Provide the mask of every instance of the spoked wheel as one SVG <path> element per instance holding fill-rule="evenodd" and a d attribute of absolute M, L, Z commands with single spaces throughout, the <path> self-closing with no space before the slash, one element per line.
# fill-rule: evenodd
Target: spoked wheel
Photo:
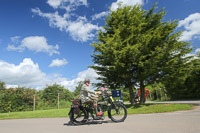
<path fill-rule="evenodd" d="M 113 104 L 110 105 L 112 106 L 110 106 L 108 111 L 110 119 L 115 122 L 122 122 L 126 119 L 127 115 L 127 110 L 126 108 L 123 104 L 119 103 L 115 104 L 117 103 Z"/>
<path fill-rule="evenodd" d="M 72 110 L 69 117 L 70 117 L 70 121 L 74 123 L 80 124 L 86 122 L 88 117 L 87 118 L 87 113 L 85 109 L 84 108 L 80 108 L 80 109 L 79 113 L 76 113 L 75 109 L 72 109 Z"/>

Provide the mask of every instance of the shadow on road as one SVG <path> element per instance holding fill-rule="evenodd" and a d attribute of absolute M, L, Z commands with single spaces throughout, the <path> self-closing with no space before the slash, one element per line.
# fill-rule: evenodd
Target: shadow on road
<path fill-rule="evenodd" d="M 76 124 L 69 121 L 70 122 L 66 123 L 62 124 L 65 126 L 78 126 L 91 125 L 96 125 L 106 123 L 114 123 L 114 122 L 110 120 L 104 121 L 96 121 L 92 120 L 84 123 Z"/>

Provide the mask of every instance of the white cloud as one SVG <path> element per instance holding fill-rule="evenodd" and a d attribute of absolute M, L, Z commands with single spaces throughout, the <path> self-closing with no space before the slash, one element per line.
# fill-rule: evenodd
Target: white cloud
<path fill-rule="evenodd" d="M 58 78 L 56 83 L 57 83 L 65 87 L 66 88 L 67 88 L 72 91 L 74 91 L 76 86 L 77 86 L 78 82 L 80 81 L 84 81 L 85 78 L 89 78 L 91 81 L 91 83 L 95 83 L 99 81 L 96 80 L 99 76 L 93 69 L 89 68 L 86 70 L 78 73 L 77 77 L 71 80 L 67 80 L 66 78 Z"/>
<path fill-rule="evenodd" d="M 110 13 L 109 11 L 105 11 L 107 12 L 102 12 L 98 14 L 96 14 L 92 16 L 92 20 L 96 20 L 101 18 L 104 17 Z"/>
<path fill-rule="evenodd" d="M 200 48 L 197 48 L 195 51 L 196 54 L 200 53 Z"/>
<path fill-rule="evenodd" d="M 96 31 L 100 29 L 101 28 L 97 25 L 95 25 L 88 21 L 86 17 L 82 17 L 78 16 L 74 13 L 70 13 L 73 11 L 79 6 L 83 5 L 86 6 L 88 5 L 87 0 L 48 0 L 47 3 L 51 6 L 56 9 L 56 8 L 60 9 L 64 9 L 67 11 L 62 15 L 60 15 L 58 11 L 58 10 L 53 13 L 45 13 L 43 12 L 38 8 L 31 9 L 33 13 L 45 18 L 47 18 L 49 21 L 49 26 L 53 28 L 57 28 L 61 31 L 64 31 L 70 34 L 71 37 L 76 41 L 85 42 L 92 39 L 95 35 Z M 99 17 L 101 16 L 96 16 Z"/>
<path fill-rule="evenodd" d="M 96 31 L 100 29 L 101 28 L 96 25 L 94 25 L 88 22 L 87 21 L 86 17 L 79 17 L 76 21 L 72 22 L 70 22 L 70 26 L 69 24 L 67 31 L 68 30 L 73 39 L 77 41 L 85 42 L 92 39 L 95 35 L 94 36 L 93 31 Z"/>
<path fill-rule="evenodd" d="M 55 67 L 55 66 L 59 67 L 67 64 L 68 63 L 66 59 L 58 60 L 60 59 L 54 59 L 56 60 L 52 60 L 52 63 L 48 66 L 51 67 Z"/>
<path fill-rule="evenodd" d="M 49 54 L 50 56 L 54 54 L 60 54 L 58 50 L 59 48 L 59 46 L 58 45 L 54 46 L 50 45 L 47 43 L 47 39 L 45 37 L 41 36 L 29 36 L 31 37 L 27 37 L 22 40 L 19 46 L 15 47 L 17 46 L 12 45 L 8 45 L 8 48 L 6 49 L 11 50 L 15 50 L 21 52 L 23 52 L 25 49 L 26 48 L 31 51 L 40 52 L 50 53 Z"/>
<path fill-rule="evenodd" d="M 16 47 L 13 45 L 8 45 L 7 50 L 10 51 L 14 51 L 23 52 L 24 50 L 24 48 L 23 48 L 19 46 L 20 47 Z"/>
<path fill-rule="evenodd" d="M 184 29 L 184 30 L 180 39 L 180 40 L 185 41 L 189 41 L 193 39 L 194 38 L 199 38 L 200 36 L 200 13 L 195 13 L 188 16 L 188 17 L 183 20 L 179 21 L 178 27 L 183 27 Z"/>
<path fill-rule="evenodd" d="M 9 63 L 4 61 L 0 61 L 0 80 L 5 82 L 10 85 L 15 85 L 28 86 L 32 86 L 36 85 L 41 84 L 41 83 L 46 81 L 45 76 L 46 78 L 46 74 L 40 71 L 39 66 L 36 62 L 36 65 L 30 58 L 26 58 L 18 65 L 11 64 Z"/>
<path fill-rule="evenodd" d="M 117 0 L 117 2 L 113 2 L 111 6 L 111 10 L 114 11 L 118 9 L 116 8 L 120 8 L 119 7 L 118 3 L 122 3 L 122 6 L 133 6 L 137 4 L 140 5 L 144 4 L 143 0 Z"/>
<path fill-rule="evenodd" d="M 185 55 L 184 57 L 188 57 L 193 56 L 192 60 L 195 59 L 199 59 L 198 55 L 200 52 L 200 48 L 198 48 L 193 52 L 195 53 L 190 53 Z"/>
<path fill-rule="evenodd" d="M 13 36 L 15 37 L 11 37 L 11 42 L 17 44 L 19 43 L 19 40 L 20 36 Z"/>
<path fill-rule="evenodd" d="M 48 0 L 47 3 L 54 8 L 57 8 L 61 6 L 65 6 L 66 4 L 72 6 L 78 6 L 83 5 L 87 6 L 87 0 Z"/>
<path fill-rule="evenodd" d="M 54 8 L 58 8 L 59 5 L 60 7 L 60 5 L 63 0 L 48 0 L 47 3 Z"/>
<path fill-rule="evenodd" d="M 89 22 L 88 22 L 86 17 L 78 17 L 76 21 L 71 21 L 70 19 L 70 15 L 67 13 L 66 13 L 62 16 L 57 13 L 59 12 L 51 13 L 44 13 L 39 10 L 41 9 L 36 8 L 31 10 L 33 11 L 32 12 L 37 14 L 42 17 L 49 19 L 49 23 L 50 27 L 54 27 L 59 28 L 60 31 L 62 31 L 64 30 L 70 34 L 73 39 L 73 40 L 83 42 L 85 42 L 92 39 L 95 35 L 93 32 L 98 30 L 101 28 L 96 25 L 92 24 Z"/>
<path fill-rule="evenodd" d="M 8 45 L 7 49 L 10 51 L 17 51 L 22 52 L 24 49 L 20 47 L 16 47 L 13 45 Z M 19 41 L 20 36 L 15 36 L 10 38 L 12 43 L 17 44 L 19 44 L 20 40 Z"/>
<path fill-rule="evenodd" d="M 62 16 L 60 15 L 59 14 L 57 11 L 54 13 L 46 13 L 40 12 L 42 11 L 38 8 L 34 8 L 36 9 L 32 9 L 32 12 L 42 17 L 46 17 L 45 18 L 49 19 L 49 26 L 55 28 L 59 28 L 60 31 L 66 30 L 66 28 L 69 24 L 67 20 L 69 18 L 69 14 L 67 14 L 67 13 Z"/>
<path fill-rule="evenodd" d="M 85 78 L 90 78 L 91 82 L 94 83 L 99 82 L 95 79 L 100 76 L 98 76 L 98 75 L 93 69 L 89 68 L 86 70 L 78 73 L 76 78 L 70 80 L 66 78 L 61 75 L 57 74 L 51 74 L 47 75 L 47 74 L 41 71 L 38 64 L 33 62 L 32 59 L 28 58 L 26 58 L 18 65 L 13 64 L 3 61 L 0 60 L 0 81 L 2 81 L 6 82 L 7 86 L 8 87 L 12 87 L 23 86 L 38 89 L 42 89 L 47 85 L 51 85 L 55 83 L 59 84 L 72 91 L 74 91 L 79 81 L 84 81 Z"/>

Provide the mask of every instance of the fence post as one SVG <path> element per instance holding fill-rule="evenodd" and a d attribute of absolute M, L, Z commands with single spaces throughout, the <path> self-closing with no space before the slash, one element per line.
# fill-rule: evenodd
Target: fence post
<path fill-rule="evenodd" d="M 167 100 L 167 96 L 165 92 L 165 100 Z"/>
<path fill-rule="evenodd" d="M 59 92 L 58 94 L 58 110 L 59 108 Z"/>
<path fill-rule="evenodd" d="M 34 93 L 33 105 L 33 111 L 35 111 L 35 95 Z"/>
<path fill-rule="evenodd" d="M 160 98 L 161 96 L 160 101 L 162 98 L 162 91 L 160 87 Z"/>
<path fill-rule="evenodd" d="M 152 100 L 151 92 L 149 92 L 149 98 Z"/>

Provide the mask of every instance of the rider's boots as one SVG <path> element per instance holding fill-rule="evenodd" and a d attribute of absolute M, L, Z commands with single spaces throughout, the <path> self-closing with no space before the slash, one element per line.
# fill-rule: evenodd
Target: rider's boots
<path fill-rule="evenodd" d="M 99 112 L 95 115 L 98 116 L 104 115 L 103 114 L 103 112 Z"/>
<path fill-rule="evenodd" d="M 105 119 L 104 114 L 103 112 L 99 112 L 95 115 L 94 115 L 93 119 L 96 120 L 101 120 Z"/>

